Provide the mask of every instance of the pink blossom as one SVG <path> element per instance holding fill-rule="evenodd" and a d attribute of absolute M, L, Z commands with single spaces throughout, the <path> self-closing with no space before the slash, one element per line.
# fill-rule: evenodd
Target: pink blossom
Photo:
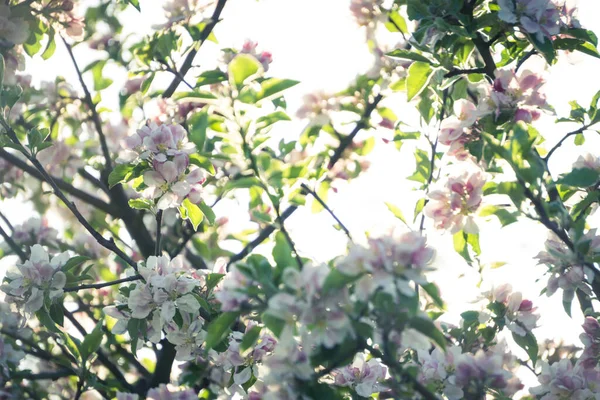
<path fill-rule="evenodd" d="M 482 201 L 483 190 L 482 189 L 485 182 L 483 173 L 479 171 L 473 172 L 466 171 L 458 176 L 448 177 L 441 187 L 430 192 L 428 196 L 430 200 L 424 209 L 425 215 L 433 219 L 437 229 L 448 229 L 454 234 L 462 229 L 468 233 L 477 233 L 478 229 L 472 218 L 472 214 L 477 211 Z"/>
<path fill-rule="evenodd" d="M 196 392 L 191 388 L 185 389 L 178 389 L 170 385 L 160 384 L 157 388 L 153 388 L 149 390 L 147 396 L 147 400 L 197 400 L 198 396 Z"/>
<path fill-rule="evenodd" d="M 386 376 L 387 368 L 374 358 L 366 362 L 364 353 L 357 353 L 352 364 L 342 368 L 334 370 L 332 374 L 335 380 L 335 385 L 351 387 L 362 397 L 371 397 L 371 395 L 382 390 L 380 382 L 384 380 Z"/>
<path fill-rule="evenodd" d="M 61 268 L 70 258 L 67 252 L 61 253 L 50 259 L 48 252 L 41 245 L 37 244 L 31 247 L 31 257 L 22 264 L 17 264 L 18 272 L 7 272 L 6 277 L 7 283 L 1 286 L 0 289 L 10 296 L 11 301 L 24 306 L 24 310 L 27 314 L 31 314 L 39 310 L 43 306 L 45 295 L 51 300 L 62 296 L 67 279 L 65 273 L 60 270 Z"/>

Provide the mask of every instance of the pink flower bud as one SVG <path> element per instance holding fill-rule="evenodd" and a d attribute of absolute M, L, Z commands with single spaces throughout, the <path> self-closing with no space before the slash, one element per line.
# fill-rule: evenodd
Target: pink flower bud
<path fill-rule="evenodd" d="M 585 320 L 584 324 L 582 326 L 584 330 L 588 335 L 595 336 L 600 336 L 600 324 L 597 319 L 596 319 L 592 317 L 586 317 Z"/>
<path fill-rule="evenodd" d="M 524 299 L 526 300 L 522 300 L 519 307 L 519 311 L 522 311 L 527 312 L 532 310 L 533 306 L 533 304 L 531 300 Z"/>

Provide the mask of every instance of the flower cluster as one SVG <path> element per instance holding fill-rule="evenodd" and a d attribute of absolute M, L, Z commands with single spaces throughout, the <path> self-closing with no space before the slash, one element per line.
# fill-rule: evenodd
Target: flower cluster
<path fill-rule="evenodd" d="M 242 352 L 240 347 L 245 333 L 235 331 L 231 333 L 229 339 L 229 346 L 225 352 L 219 353 L 213 350 L 209 351 L 209 357 L 214 366 L 211 370 L 211 379 L 216 393 L 223 387 L 222 383 L 226 381 L 228 385 L 232 376 L 233 380 L 233 384 L 239 386 L 246 384 L 253 376 L 257 378 L 260 376 L 260 370 L 257 363 L 262 363 L 274 350 L 277 342 L 273 336 L 267 333 L 262 333 L 258 339 L 256 345 Z M 246 327 L 246 333 L 256 325 L 248 323 Z M 229 387 L 225 386 L 231 392 L 241 390 L 236 387 Z"/>
<path fill-rule="evenodd" d="M 545 250 L 540 252 L 536 257 L 539 264 L 545 264 L 548 268 L 549 277 L 546 290 L 546 294 L 550 296 L 556 292 L 558 288 L 563 289 L 563 297 L 564 301 L 570 301 L 574 298 L 575 291 L 579 289 L 588 294 L 591 294 L 591 290 L 586 281 L 586 275 L 593 278 L 593 272 L 583 265 L 574 252 L 570 250 L 564 242 L 553 233 L 550 233 L 545 245 Z M 591 254 L 600 252 L 600 237 L 596 236 L 596 230 L 592 229 L 579 239 L 578 243 L 587 242 L 589 246 L 589 251 Z"/>
<path fill-rule="evenodd" d="M 183 22 L 189 21 L 196 16 L 200 15 L 212 5 L 213 1 L 201 0 L 169 0 L 163 6 L 165 14 L 168 21 L 166 25 L 168 27 Z"/>
<path fill-rule="evenodd" d="M 332 371 L 335 385 L 348 387 L 352 387 L 356 391 L 358 395 L 365 397 L 371 397 L 372 394 L 382 391 L 384 388 L 381 382 L 386 378 L 387 368 L 376 359 L 372 358 L 366 362 L 364 353 L 357 353 L 352 364 L 346 366 Z"/>
<path fill-rule="evenodd" d="M 44 218 L 34 217 L 30 218 L 22 224 L 14 226 L 12 236 L 14 242 L 21 246 L 32 246 L 36 244 L 39 244 L 50 247 L 57 247 L 57 239 L 58 231 L 48 225 L 48 221 Z M 7 244 L 2 244 L 2 249 L 3 247 L 6 251 L 8 248 Z"/>
<path fill-rule="evenodd" d="M 468 158 L 468 154 L 463 147 L 466 143 L 476 138 L 478 119 L 492 114 L 497 121 L 501 118 L 511 120 L 515 122 L 522 121 L 529 123 L 539 118 L 541 114 L 539 110 L 548 108 L 544 94 L 540 90 L 544 82 L 541 76 L 529 70 L 523 70 L 517 74 L 512 70 L 504 69 L 495 71 L 496 77 L 492 85 L 486 85 L 482 87 L 484 100 L 477 106 L 469 100 L 461 99 L 454 102 L 454 115 L 450 116 L 442 121 L 438 138 L 441 143 L 450 147 L 447 153 L 460 159 Z"/>
<path fill-rule="evenodd" d="M 505 345 L 501 343 L 484 351 L 480 349 L 474 353 L 462 353 L 460 346 L 451 346 L 447 348 L 445 353 L 436 347 L 433 351 L 418 351 L 418 364 L 420 368 L 418 379 L 424 384 L 435 384 L 449 400 L 455 400 L 467 398 L 478 398 L 470 396 L 481 395 L 481 388 L 485 387 L 499 390 L 506 395 L 512 395 L 523 387 L 519 381 L 510 370 L 513 358 L 506 350 Z"/>
<path fill-rule="evenodd" d="M 7 4 L 0 4 L 0 46 L 9 48 L 15 45 L 19 45 L 25 43 L 29 35 L 29 31 L 27 22 L 23 18 L 11 15 L 11 7 Z"/>
<path fill-rule="evenodd" d="M 127 295 L 127 303 L 115 306 L 104 307 L 104 313 L 118 320 L 112 331 L 120 334 L 126 332 L 128 322 L 131 318 L 148 320 L 150 324 L 146 337 L 150 341 L 156 343 L 161 339 L 161 332 L 163 328 L 167 333 L 167 340 L 176 345 L 178 360 L 187 360 L 192 358 L 192 353 L 198 350 L 204 339 L 205 333 L 202 328 L 204 321 L 199 315 L 200 305 L 197 299 L 192 293 L 199 283 L 188 270 L 183 267 L 180 257 L 171 260 L 166 256 L 150 256 L 147 261 L 138 263 L 138 272 L 143 278 L 145 282 L 138 282 L 133 290 L 129 291 Z"/>
<path fill-rule="evenodd" d="M 350 10 L 354 17 L 358 25 L 363 26 L 367 26 L 372 24 L 385 17 L 382 10 L 383 0 L 352 0 L 350 6 Z"/>
<path fill-rule="evenodd" d="M 600 358 L 600 324 L 596 318 L 590 317 L 586 317 L 584 324 L 582 325 L 584 332 L 579 336 L 585 347 L 583 354 L 579 357 L 578 363 L 586 369 L 592 369 L 596 367 Z"/>
<path fill-rule="evenodd" d="M 143 181 L 146 186 L 142 193 L 143 197 L 154 200 L 158 209 L 162 210 L 178 206 L 186 199 L 195 204 L 201 202 L 202 185 L 205 180 L 204 175 L 201 169 L 190 166 L 190 156 L 195 150 L 194 144 L 188 141 L 185 129 L 180 125 L 158 124 L 151 122 L 126 139 L 125 144 L 129 150 L 121 160 L 123 162 L 147 162 L 150 168 L 143 173 Z"/>
<path fill-rule="evenodd" d="M 331 120 L 330 113 L 339 110 L 339 105 L 334 96 L 323 92 L 316 92 L 308 94 L 303 97 L 303 105 L 298 109 L 296 114 L 298 118 L 310 120 L 310 125 L 315 126 L 322 126 L 328 124 Z"/>
<path fill-rule="evenodd" d="M 152 388 L 148 391 L 146 399 L 149 400 L 197 400 L 198 395 L 192 388 L 184 389 L 180 389 L 176 388 L 171 385 L 160 384 L 157 388 Z M 139 394 L 117 392 L 116 399 L 119 400 L 140 400 Z"/>
<path fill-rule="evenodd" d="M 539 361 L 541 368 L 541 372 L 538 376 L 539 386 L 530 388 L 530 393 L 539 396 L 540 400 L 557 400 L 573 398 L 574 399 L 596 399 L 600 397 L 600 372 L 596 369 L 586 369 L 580 364 L 573 365 L 570 359 L 564 358 L 550 365 L 545 361 Z"/>
<path fill-rule="evenodd" d="M 6 301 L 16 304 L 23 309 L 25 313 L 30 314 L 34 313 L 42 308 L 46 299 L 51 301 L 60 297 L 63 295 L 63 289 L 66 283 L 66 274 L 60 269 L 70 258 L 67 252 L 61 253 L 50 259 L 49 254 L 41 245 L 37 244 L 31 247 L 31 257 L 22 264 L 17 264 L 18 271 L 12 272 L 7 272 L 5 279 L 6 283 L 0 287 L 0 289 L 7 294 Z"/>
<path fill-rule="evenodd" d="M 270 298 L 268 304 L 268 313 L 286 321 L 291 326 L 300 325 L 298 329 L 302 339 L 302 344 L 309 349 L 321 345 L 330 348 L 344 341 L 347 336 L 353 336 L 354 332 L 349 318 L 343 306 L 349 303 L 347 290 L 338 290 L 331 293 L 323 291 L 323 285 L 331 269 L 325 264 L 306 264 L 300 272 L 293 268 L 287 268 L 284 272 L 283 280 L 287 290 L 278 293 Z"/>
<path fill-rule="evenodd" d="M 537 327 L 537 322 L 540 317 L 536 312 L 537 308 L 534 307 L 532 301 L 527 299 L 523 299 L 522 293 L 518 292 L 513 292 L 511 284 L 504 284 L 497 287 L 490 293 L 492 302 L 502 306 L 499 308 L 494 305 L 488 308 L 500 313 L 506 327 L 516 335 L 523 336 Z"/>
<path fill-rule="evenodd" d="M 395 297 L 396 289 L 408 296 L 414 296 L 415 292 L 410 282 L 424 283 L 423 273 L 434 258 L 434 250 L 427 246 L 426 238 L 417 232 L 406 232 L 397 236 L 389 235 L 369 240 L 369 247 L 355 246 L 350 249 L 349 255 L 340 261 L 337 265 L 337 269 L 344 274 L 353 276 L 363 275 L 357 283 L 355 289 L 355 294 L 362 300 L 368 299 L 376 290 L 381 289 Z"/>
<path fill-rule="evenodd" d="M 536 36 L 538 41 L 543 42 L 545 37 L 550 39 L 560 32 L 560 28 L 561 16 L 557 5 L 551 0 L 498 0 L 498 5 L 501 7 L 497 17 L 504 21 L 513 24 L 517 24 L 526 32 Z"/>
<path fill-rule="evenodd" d="M 516 121 L 523 121 L 528 123 L 538 119 L 540 115 L 539 110 L 547 108 L 546 98 L 541 88 L 545 82 L 541 76 L 527 69 L 522 70 L 517 74 L 513 70 L 503 69 L 495 72 L 495 79 L 492 86 L 487 88 L 487 94 L 489 98 L 487 105 L 497 118 L 502 114 L 509 115 Z"/>
<path fill-rule="evenodd" d="M 237 54 L 247 54 L 252 56 L 259 61 L 263 68 L 263 71 L 266 72 L 269 70 L 269 67 L 273 60 L 271 52 L 265 51 L 257 52 L 258 43 L 250 40 L 246 40 L 243 45 L 242 49 L 239 52 L 232 49 L 224 49 L 223 52 L 222 59 L 223 63 L 227 65 L 234 59 Z"/>
<path fill-rule="evenodd" d="M 485 182 L 483 171 L 478 170 L 476 171 L 465 171 L 457 176 L 450 176 L 435 189 L 428 193 L 429 201 L 423 210 L 426 216 L 433 219 L 436 228 L 449 230 L 453 233 L 459 232 L 461 229 L 468 233 L 478 233 L 478 228 L 473 219 L 472 214 L 477 211 L 482 201 L 483 189 Z"/>

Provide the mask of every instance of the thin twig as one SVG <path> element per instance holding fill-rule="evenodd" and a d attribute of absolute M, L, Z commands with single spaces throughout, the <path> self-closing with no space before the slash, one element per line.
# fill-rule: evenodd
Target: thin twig
<path fill-rule="evenodd" d="M 562 146 L 566 139 L 574 135 L 576 135 L 583 132 L 588 129 L 591 125 L 592 124 L 588 125 L 585 125 L 574 131 L 568 133 L 555 145 L 551 148 L 547 154 L 543 159 L 544 162 L 548 162 L 549 159 L 552 155 L 558 148 Z"/>
<path fill-rule="evenodd" d="M 56 371 L 49 371 L 34 373 L 26 371 L 19 371 L 12 374 L 10 378 L 17 379 L 24 379 L 32 381 L 37 380 L 50 380 L 55 381 L 61 378 L 76 375 L 75 371 L 68 369 L 61 369 Z"/>
<path fill-rule="evenodd" d="M 227 0 L 218 0 L 217 4 L 209 22 L 204 27 L 197 42 L 197 47 L 192 49 L 187 55 L 178 73 L 165 91 L 163 92 L 162 97 L 167 98 L 171 97 L 177 88 L 182 79 L 192 66 L 195 57 L 199 49 L 207 39 L 218 22 L 222 11 L 226 4 Z"/>
<path fill-rule="evenodd" d="M 59 197 L 76 218 L 84 227 L 96 240 L 101 245 L 116 254 L 131 266 L 137 271 L 137 265 L 130 257 L 117 247 L 113 239 L 108 240 L 103 237 L 99 232 L 95 230 L 79 211 L 73 202 L 69 201 L 60 189 L 52 177 L 47 172 L 38 160 L 33 155 L 29 155 L 25 149 L 23 153 L 40 173 L 44 179 L 52 188 L 56 196 Z M 10 139 L 17 145 L 21 145 L 13 129 L 8 125 L 4 121 L 0 120 L 0 124 L 4 127 Z"/>
<path fill-rule="evenodd" d="M 483 74 L 487 73 L 485 68 L 475 68 L 473 69 L 453 69 L 444 75 L 445 78 L 448 78 L 460 75 L 467 74 Z"/>
<path fill-rule="evenodd" d="M 20 246 L 13 240 L 11 236 L 7 234 L 1 226 L 0 227 L 0 235 L 13 251 L 17 254 L 23 264 L 27 259 L 27 256 Z"/>
<path fill-rule="evenodd" d="M 135 388 L 132 385 L 128 383 L 123 374 L 115 363 L 114 363 L 105 355 L 103 351 L 99 349 L 96 353 L 98 361 L 104 365 L 115 377 L 124 388 L 131 392 L 135 392 Z M 64 314 L 78 331 L 85 337 L 88 333 L 87 332 L 71 312 L 63 308 Z"/>
<path fill-rule="evenodd" d="M 0 218 L 4 221 L 11 233 L 14 231 L 14 227 L 13 226 L 6 216 L 1 212 L 0 213 Z"/>
<path fill-rule="evenodd" d="M 76 188 L 58 177 L 52 177 L 60 189 L 86 203 L 91 205 L 100 210 L 114 217 L 119 218 L 123 217 L 123 212 L 117 208 L 109 204 L 97 197 L 86 192 Z M 0 148 L 0 157 L 16 167 L 27 173 L 33 177 L 41 181 L 45 181 L 44 177 L 38 171 L 23 160 L 8 152 L 4 149 Z"/>
<path fill-rule="evenodd" d="M 80 290 L 91 289 L 97 289 L 117 285 L 123 283 L 135 281 L 144 279 L 141 275 L 134 275 L 132 276 L 112 281 L 93 284 L 86 284 L 78 286 L 72 287 L 66 287 L 62 290 L 65 292 L 76 292 Z"/>
<path fill-rule="evenodd" d="M 84 81 L 82 73 L 73 54 L 72 48 L 62 35 L 61 38 L 68 52 L 77 74 L 85 95 L 84 100 L 90 110 L 92 117 L 92 121 L 98 134 L 101 147 L 105 160 L 105 168 L 108 172 L 112 171 L 112 162 L 105 136 L 103 132 L 102 123 L 101 119 L 96 109 L 96 105 L 93 101 L 91 94 Z"/>
<path fill-rule="evenodd" d="M 335 220 L 348 237 L 350 241 L 353 241 L 349 230 L 341 221 L 324 201 L 320 197 L 315 191 L 310 189 L 306 184 L 302 183 L 301 186 L 303 190 L 312 195 L 315 199 Z"/>
<path fill-rule="evenodd" d="M 429 191 L 429 187 L 433 179 L 434 174 L 436 153 L 439 138 L 439 134 L 434 141 L 435 142 L 431 142 L 431 150 L 432 152 L 430 162 L 430 171 L 429 176 L 427 182 L 427 194 Z M 441 123 L 445 116 L 445 110 L 449 92 L 447 88 L 443 92 L 442 103 L 438 120 L 441 127 Z M 420 232 L 423 232 L 425 219 L 425 214 L 423 213 L 421 217 L 419 228 Z M 429 199 L 425 198 L 424 206 L 428 203 Z"/>
<path fill-rule="evenodd" d="M 161 243 L 161 236 L 162 222 L 163 210 L 159 210 L 156 214 L 156 233 L 155 250 L 155 254 L 158 258 L 160 256 L 162 252 Z"/>

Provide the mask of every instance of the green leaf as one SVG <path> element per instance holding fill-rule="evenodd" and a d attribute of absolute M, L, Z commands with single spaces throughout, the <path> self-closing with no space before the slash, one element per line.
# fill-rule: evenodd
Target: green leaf
<path fill-rule="evenodd" d="M 495 215 L 498 219 L 503 227 L 517 221 L 517 213 L 512 213 L 502 208 L 493 205 L 489 205 L 482 208 L 479 213 L 480 216 L 484 216 Z"/>
<path fill-rule="evenodd" d="M 139 340 L 139 336 L 143 321 L 142 319 L 131 318 L 128 322 L 127 326 L 127 330 L 129 335 L 131 339 L 131 351 L 135 358 L 137 356 L 137 345 Z"/>
<path fill-rule="evenodd" d="M 128 0 L 126 1 L 139 11 L 141 11 L 139 3 L 139 0 Z"/>
<path fill-rule="evenodd" d="M 188 124 L 190 128 L 189 137 L 190 139 L 196 146 L 197 151 L 202 152 L 205 144 L 209 118 L 208 114 L 205 109 L 195 114 L 188 120 Z"/>
<path fill-rule="evenodd" d="M 388 19 L 385 24 L 386 28 L 391 32 L 397 32 L 408 33 L 408 28 L 406 22 L 402 16 L 397 12 L 399 11 L 394 10 L 388 14 Z"/>
<path fill-rule="evenodd" d="M 93 354 L 98 350 L 101 344 L 103 336 L 103 332 L 102 327 L 103 321 L 101 318 L 98 322 L 92 332 L 86 335 L 80 347 L 81 357 L 84 362 Z"/>
<path fill-rule="evenodd" d="M 69 351 L 77 360 L 81 360 L 80 347 L 81 344 L 79 340 L 70 335 L 69 333 L 61 331 L 60 334 L 64 343 L 66 347 Z"/>
<path fill-rule="evenodd" d="M 481 254 L 481 250 L 479 242 L 479 234 L 469 234 L 471 233 L 465 235 L 467 235 L 467 243 L 471 246 L 473 250 L 476 255 L 480 255 Z"/>
<path fill-rule="evenodd" d="M 49 310 L 49 314 L 53 321 L 60 326 L 64 326 L 64 309 L 61 304 L 57 303 L 53 303 L 50 307 Z"/>
<path fill-rule="evenodd" d="M 249 188 L 257 186 L 261 186 L 259 181 L 256 177 L 252 176 L 250 177 L 243 177 L 227 182 L 225 186 L 225 190 L 227 191 L 231 190 L 235 188 Z"/>
<path fill-rule="evenodd" d="M 578 146 L 580 146 L 584 144 L 585 142 L 585 136 L 581 133 L 577 134 L 575 136 L 574 144 Z"/>
<path fill-rule="evenodd" d="M 151 73 L 149 76 L 144 79 L 141 85 L 140 90 L 142 94 L 146 94 L 152 83 L 155 77 L 155 73 Z"/>
<path fill-rule="evenodd" d="M 276 337 L 280 336 L 286 324 L 284 320 L 267 312 L 266 312 L 261 315 L 261 320 L 268 329 L 273 332 Z"/>
<path fill-rule="evenodd" d="M 416 219 L 423 209 L 426 203 L 426 199 L 424 198 L 422 198 L 418 200 L 415 205 L 414 216 L 413 223 L 416 222 Z"/>
<path fill-rule="evenodd" d="M 61 268 L 63 272 L 67 272 L 76 267 L 91 259 L 91 258 L 84 256 L 76 256 L 71 258 L 70 258 Z"/>
<path fill-rule="evenodd" d="M 181 208 L 185 209 L 185 219 L 189 219 L 193 226 L 196 231 L 198 227 L 202 220 L 204 216 L 202 211 L 198 205 L 194 204 L 186 198 L 182 203 Z"/>
<path fill-rule="evenodd" d="M 241 87 L 248 78 L 258 73 L 262 68 L 262 66 L 258 60 L 254 56 L 246 54 L 237 54 L 229 64 L 228 67 L 229 78 L 232 84 L 237 87 Z"/>
<path fill-rule="evenodd" d="M 469 254 L 467 244 L 466 235 L 463 231 L 459 231 L 453 235 L 453 242 L 455 251 L 460 255 L 470 264 L 472 260 Z"/>
<path fill-rule="evenodd" d="M 138 199 L 130 199 L 128 202 L 129 206 L 134 209 L 145 210 L 152 210 L 154 207 L 154 203 L 152 200 L 148 199 L 140 198 L 136 198 Z"/>
<path fill-rule="evenodd" d="M 546 60 L 551 65 L 555 59 L 556 55 L 552 42 L 550 39 L 544 37 L 542 41 L 539 41 L 535 35 L 530 34 L 526 34 L 529 40 L 533 45 L 536 50 L 543 55 Z"/>
<path fill-rule="evenodd" d="M 349 284 L 358 280 L 361 276 L 361 274 L 355 275 L 348 275 L 341 272 L 337 268 L 332 268 L 324 281 L 322 289 L 322 293 L 325 294 L 338 290 L 345 287 Z"/>
<path fill-rule="evenodd" d="M 433 322 L 429 319 L 417 316 L 410 320 L 410 326 L 416 330 L 420 332 L 431 339 L 443 349 L 447 348 L 446 347 L 446 340 L 442 332 L 436 328 Z"/>
<path fill-rule="evenodd" d="M 426 293 L 431 297 L 435 305 L 443 309 L 444 309 L 444 302 L 440 295 L 440 294 L 438 286 L 433 283 L 428 283 L 426 284 L 422 284 L 421 286 Z"/>
<path fill-rule="evenodd" d="M 52 332 L 61 334 L 62 332 L 56 325 L 56 324 L 53 319 L 52 319 L 44 307 L 40 309 L 35 314 L 37 318 L 43 326 L 47 329 Z"/>
<path fill-rule="evenodd" d="M 399 219 L 404 223 L 408 225 L 406 220 L 400 208 L 388 202 L 384 202 L 390 212 L 397 218 Z"/>
<path fill-rule="evenodd" d="M 206 85 L 210 85 L 221 82 L 227 80 L 227 76 L 223 71 L 216 69 L 218 70 L 213 70 L 205 71 L 199 75 L 196 83 L 196 87 L 200 87 Z"/>
<path fill-rule="evenodd" d="M 261 84 L 261 89 L 257 95 L 257 100 L 269 99 L 277 97 L 281 95 L 281 92 L 298 84 L 300 82 L 298 81 L 287 79 L 271 78 L 264 80 Z"/>
<path fill-rule="evenodd" d="M 220 315 L 214 320 L 210 323 L 207 329 L 207 334 L 205 342 L 205 349 L 209 350 L 213 348 L 226 338 L 229 332 L 230 327 L 232 326 L 239 316 L 241 314 L 238 312 L 225 312 Z"/>
<path fill-rule="evenodd" d="M 527 332 L 526 336 L 520 336 L 515 333 L 512 334 L 512 336 L 515 341 L 520 347 L 524 349 L 530 358 L 535 367 L 538 357 L 538 345 L 537 341 L 535 337 L 531 332 Z"/>
<path fill-rule="evenodd" d="M 256 121 L 257 125 L 261 128 L 265 128 L 279 121 L 290 121 L 291 119 L 285 112 L 281 111 L 276 111 L 263 117 L 259 117 Z"/>
<path fill-rule="evenodd" d="M 416 161 L 416 169 L 415 173 L 406 179 L 426 184 L 429 178 L 431 169 L 431 162 L 428 153 L 424 150 L 420 149 L 416 149 L 415 153 L 414 153 Z"/>
<path fill-rule="evenodd" d="M 395 58 L 416 61 L 431 64 L 430 60 L 424 56 L 418 53 L 412 51 L 401 49 L 396 49 L 386 54 L 387 56 Z"/>
<path fill-rule="evenodd" d="M 413 63 L 408 70 L 408 75 L 406 83 L 407 91 L 407 100 L 409 101 L 421 93 L 427 85 L 432 75 L 432 69 L 430 64 L 425 62 L 418 61 Z"/>
<path fill-rule="evenodd" d="M 203 201 L 201 201 L 198 205 L 198 206 L 204 215 L 207 219 L 210 225 L 213 225 L 216 217 L 212 209 Z"/>
<path fill-rule="evenodd" d="M 50 58 L 55 52 L 57 45 L 56 47 L 55 35 L 54 30 L 51 28 L 47 34 L 48 38 L 48 42 L 44 51 L 41 55 L 42 59 L 46 60 Z"/>
<path fill-rule="evenodd" d="M 3 86 L 5 69 L 5 63 L 4 58 L 1 53 L 0 56 L 0 95 L 2 94 L 2 90 Z"/>
<path fill-rule="evenodd" d="M 262 329 L 262 327 L 257 325 L 251 328 L 244 336 L 240 345 L 240 350 L 243 354 L 247 350 L 253 347 L 256 343 L 258 339 Z"/>
<path fill-rule="evenodd" d="M 113 188 L 116 185 L 120 183 L 127 182 L 134 168 L 134 166 L 130 164 L 117 164 L 114 169 L 110 173 L 108 178 L 109 188 Z"/>
<path fill-rule="evenodd" d="M 566 185 L 576 187 L 586 188 L 592 186 L 597 183 L 600 178 L 600 173 L 594 169 L 586 168 L 582 168 L 580 169 L 575 169 L 568 173 L 560 177 L 556 182 L 557 183 Z"/>

